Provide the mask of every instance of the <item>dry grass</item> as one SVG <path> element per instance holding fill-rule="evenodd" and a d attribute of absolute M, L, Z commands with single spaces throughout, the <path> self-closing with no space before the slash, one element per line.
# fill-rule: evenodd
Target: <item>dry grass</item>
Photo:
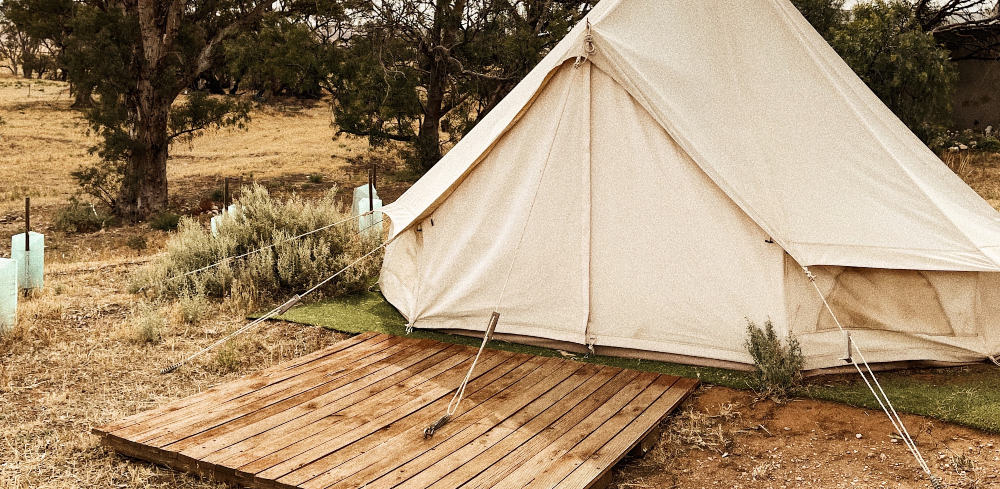
<path fill-rule="evenodd" d="M 950 152 L 942 155 L 942 160 L 960 177 L 992 206 L 1000 210 L 1000 154 L 960 152 Z"/>
<path fill-rule="evenodd" d="M 106 261 L 85 266 L 53 265 L 48 288 L 36 297 L 26 298 L 19 312 L 19 326 L 0 340 L 0 456 L 0 487 L 7 489 L 109 487 L 132 488 L 214 488 L 223 486 L 150 465 L 127 461 L 102 449 L 90 431 L 93 427 L 197 392 L 207 387 L 331 344 L 342 336 L 319 329 L 286 324 L 270 324 L 222 350 L 230 359 L 220 359 L 220 353 L 206 355 L 171 375 L 158 375 L 157 369 L 191 353 L 244 323 L 241 317 L 229 315 L 223 306 L 211 305 L 211 319 L 205 319 L 200 327 L 193 327 L 177 317 L 163 320 L 159 343 L 137 343 L 121 329 L 137 320 L 132 311 L 133 296 L 121 292 L 127 270 L 133 265 L 127 262 Z"/>
<path fill-rule="evenodd" d="M 253 111 L 248 130 L 226 130 L 209 133 L 190 142 L 178 142 L 172 146 L 169 169 L 171 207 L 186 213 L 196 210 L 205 199 L 221 188 L 224 177 L 242 178 L 245 183 L 255 180 L 265 183 L 279 192 L 295 192 L 314 195 L 336 185 L 345 190 L 361 183 L 364 177 L 356 172 L 346 172 L 349 159 L 368 151 L 367 141 L 349 136 L 335 136 L 328 102 L 302 103 L 293 101 L 265 106 Z M 26 80 L 0 75 L 0 116 L 5 122 L 0 128 L 0 236 L 19 232 L 22 226 L 23 197 L 32 197 L 34 227 L 52 235 L 49 245 L 59 252 L 50 255 L 53 262 L 100 258 L 109 251 L 118 249 L 138 233 L 130 229 L 112 229 L 93 239 L 72 239 L 50 228 L 57 210 L 78 190 L 70 172 L 97 160 L 86 150 L 97 142 L 81 115 L 70 108 L 71 101 L 65 82 Z M 156 252 L 162 245 L 165 234 L 143 230 L 149 241 L 149 252 Z M 0 255 L 7 255 L 9 245 L 0 239 Z M 322 175 L 321 184 L 310 182 L 309 175 Z"/>
<path fill-rule="evenodd" d="M 343 337 L 321 329 L 273 322 L 169 375 L 161 377 L 156 370 L 192 353 L 245 323 L 227 304 L 194 300 L 152 304 L 146 314 L 156 314 L 157 341 L 145 341 L 152 329 L 141 334 L 142 313 L 134 313 L 136 298 L 124 292 L 128 275 L 162 249 L 167 233 L 142 225 L 121 227 L 88 234 L 67 234 L 51 229 L 55 213 L 77 190 L 69 172 L 95 160 L 86 150 L 94 143 L 81 116 L 72 110 L 65 84 L 38 80 L 30 82 L 0 76 L 0 171 L 0 237 L 22 230 L 23 196 L 32 196 L 34 228 L 47 234 L 47 289 L 20 302 L 18 327 L 0 339 L 0 488 L 222 488 L 217 484 L 119 457 L 99 447 L 91 428 L 200 391 L 208 387 L 330 344 Z M 170 171 L 172 205 L 184 210 L 210 194 L 222 177 L 243 175 L 280 186 L 280 191 L 318 194 L 339 183 L 346 189 L 352 177 L 343 172 L 346 160 L 368 146 L 352 138 L 333 138 L 328 106 L 319 105 L 275 107 L 255 111 L 248 131 L 222 131 L 173 147 Z M 127 245 L 141 235 L 149 247 L 143 251 Z M 324 174 L 323 185 L 308 182 L 307 174 Z M 9 240 L 0 239 L 0 257 L 8 253 Z"/>

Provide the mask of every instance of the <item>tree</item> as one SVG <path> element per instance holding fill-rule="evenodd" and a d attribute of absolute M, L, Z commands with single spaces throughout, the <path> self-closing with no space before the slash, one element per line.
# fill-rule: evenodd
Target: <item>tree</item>
<path fill-rule="evenodd" d="M 892 111 L 918 135 L 926 141 L 941 127 L 949 123 L 952 95 L 958 73 L 949 58 L 949 52 L 937 44 L 932 34 L 924 31 L 912 6 L 901 0 L 868 2 L 854 6 L 851 20 L 832 30 L 831 44 L 852 68 Z"/>
<path fill-rule="evenodd" d="M 803 15 L 818 32 L 825 38 L 829 38 L 833 29 L 840 26 L 845 19 L 844 6 L 844 0 L 792 0 L 792 2 Z"/>
<path fill-rule="evenodd" d="M 329 75 L 328 59 L 332 52 L 319 36 L 311 29 L 307 19 L 293 19 L 283 15 L 268 16 L 258 30 L 246 32 L 225 43 L 225 66 L 227 74 L 234 81 L 234 85 L 255 91 L 259 98 L 266 99 L 274 95 L 284 94 L 309 98 L 320 98 Z"/>
<path fill-rule="evenodd" d="M 6 15 L 18 28 L 39 42 L 45 54 L 39 60 L 38 67 L 49 71 L 52 77 L 66 80 L 65 57 L 66 44 L 70 36 L 78 6 L 83 5 L 73 0 L 5 0 Z M 73 108 L 89 107 L 91 93 L 88 87 L 81 87 L 71 84 L 70 88 L 75 98 Z"/>
<path fill-rule="evenodd" d="M 913 14 L 921 29 L 926 32 L 932 32 L 945 27 L 981 25 L 996 22 L 1000 13 L 1000 3 L 996 0 L 915 0 L 912 5 Z"/>
<path fill-rule="evenodd" d="M 24 78 L 30 78 L 39 66 L 42 54 L 42 45 L 38 38 L 33 36 L 15 21 L 13 3 L 0 3 L 0 59 L 3 63 L 3 67 L 10 71 L 15 76 L 20 72 Z"/>
<path fill-rule="evenodd" d="M 73 19 L 65 55 L 67 76 L 74 85 L 92 88 L 97 100 L 85 113 L 91 127 L 102 139 L 94 150 L 105 160 L 104 169 L 121 172 L 121 182 L 111 203 L 116 214 L 128 220 L 141 220 L 164 210 L 168 202 L 167 161 L 170 142 L 179 137 L 190 138 L 209 128 L 241 124 L 246 121 L 248 106 L 239 100 L 209 97 L 196 92 L 176 103 L 184 90 L 209 68 L 222 43 L 257 21 L 272 8 L 273 2 L 228 0 L 89 0 L 93 2 L 80 6 Z"/>
<path fill-rule="evenodd" d="M 411 144 L 411 162 L 421 173 L 433 166 L 442 155 L 442 133 L 449 135 L 449 142 L 458 138 L 493 107 L 588 10 L 594 2 L 590 0 L 367 0 L 357 6 L 355 28 L 336 70 L 334 112 L 341 131 L 366 136 L 376 145 L 392 140 Z"/>

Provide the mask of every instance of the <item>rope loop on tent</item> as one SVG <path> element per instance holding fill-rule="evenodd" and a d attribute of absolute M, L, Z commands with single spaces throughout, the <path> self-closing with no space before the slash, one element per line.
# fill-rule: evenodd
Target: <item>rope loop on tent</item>
<path fill-rule="evenodd" d="M 376 253 L 396 239 L 398 235 L 385 241 L 332 275 L 326 278 L 301 294 L 297 294 L 290 299 L 244 326 L 189 356 L 161 370 L 159 374 L 167 374 L 176 370 L 180 367 L 203 354 L 225 343 L 235 337 L 253 329 L 260 324 L 267 320 L 284 313 L 297 304 L 305 297 L 329 283 L 334 279 Z M 382 222 L 380 221 L 360 230 L 358 234 Z"/>
<path fill-rule="evenodd" d="M 846 335 L 848 343 L 847 357 L 843 360 L 852 363 L 873 395 L 906 446 L 917 462 L 919 466 L 930 479 L 933 487 L 938 488 L 942 487 L 940 479 L 934 476 L 912 437 L 908 431 L 867 361 L 861 349 L 841 323 L 816 282 L 816 278 L 806 266 L 802 267 L 806 276 L 816 291 L 826 309 L 834 321 L 839 330 Z M 861 361 L 860 365 L 855 358 L 854 352 Z"/>
<path fill-rule="evenodd" d="M 584 54 L 577 56 L 574 62 L 574 68 L 578 68 L 585 61 L 596 51 L 593 35 L 591 29 L 591 25 L 588 18 L 586 21 L 586 34 L 584 38 Z"/>

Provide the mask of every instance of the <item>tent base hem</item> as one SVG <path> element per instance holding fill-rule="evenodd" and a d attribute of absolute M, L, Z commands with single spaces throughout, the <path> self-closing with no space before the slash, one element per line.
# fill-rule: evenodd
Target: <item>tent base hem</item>
<path fill-rule="evenodd" d="M 754 371 L 753 365 L 743 363 L 677 354 L 608 346 L 595 346 L 594 354 L 606 356 L 674 363 L 698 367 L 720 368 L 746 372 Z M 493 337 L 494 340 L 562 351 L 583 355 L 588 353 L 587 346 L 575 343 L 524 335 L 495 333 Z M 872 371 L 887 371 L 922 368 L 943 368 L 973 365 L 987 362 L 989 360 L 959 361 L 915 360 L 902 360 L 876 363 L 871 364 Z M 840 366 L 821 367 L 803 370 L 803 375 L 807 377 L 853 373 L 857 372 L 851 364 Z M 481 337 L 482 332 L 462 329 L 452 329 L 423 328 L 445 333 L 471 337 Z"/>

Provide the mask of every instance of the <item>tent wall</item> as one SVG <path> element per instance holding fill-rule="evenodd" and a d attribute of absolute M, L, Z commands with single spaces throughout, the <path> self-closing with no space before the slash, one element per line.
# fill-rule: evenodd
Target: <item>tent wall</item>
<path fill-rule="evenodd" d="M 817 284 L 842 324 L 863 349 L 868 362 L 896 362 L 916 360 L 935 360 L 941 362 L 974 362 L 1000 351 L 998 332 L 1000 321 L 1000 274 L 989 272 L 968 272 L 895 270 L 831 266 L 811 266 L 810 271 L 815 275 Z M 789 256 L 785 258 L 785 291 L 790 329 L 799 339 L 807 358 L 807 368 L 824 368 L 842 364 L 847 351 L 845 335 L 841 333 L 799 265 Z"/>
<path fill-rule="evenodd" d="M 743 345 L 747 318 L 760 324 L 769 318 L 781 329 L 784 323 L 782 250 L 726 196 L 623 88 L 600 69 L 592 69 L 591 178 L 592 222 L 590 339 L 592 344 L 742 362 L 750 362 Z"/>
<path fill-rule="evenodd" d="M 410 228 L 388 249 L 382 274 L 383 291 L 417 328 L 483 329 L 503 290 L 498 332 L 583 343 L 588 309 L 589 202 L 589 68 L 575 69 L 567 63 L 554 75 L 522 119 L 508 132 L 442 204 L 416 226 Z"/>

